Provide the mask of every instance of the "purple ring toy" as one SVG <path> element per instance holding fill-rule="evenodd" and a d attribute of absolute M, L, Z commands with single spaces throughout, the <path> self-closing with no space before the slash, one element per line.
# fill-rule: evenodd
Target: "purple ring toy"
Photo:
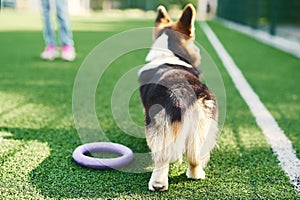
<path fill-rule="evenodd" d="M 78 164 L 87 167 L 97 169 L 114 169 L 122 167 L 130 163 L 133 159 L 133 152 L 127 147 L 123 145 L 115 143 L 107 142 L 96 142 L 92 143 L 88 143 L 77 147 L 74 151 L 72 155 L 73 160 Z M 121 155 L 120 157 L 115 158 L 103 159 L 91 157 L 90 157 L 85 154 L 91 153 L 95 153 L 97 152 L 104 152 L 115 153 Z"/>

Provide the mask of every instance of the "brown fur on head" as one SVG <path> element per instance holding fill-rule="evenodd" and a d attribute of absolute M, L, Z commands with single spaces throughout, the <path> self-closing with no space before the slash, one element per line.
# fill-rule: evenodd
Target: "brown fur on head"
<path fill-rule="evenodd" d="M 175 22 L 172 21 L 167 12 L 164 6 L 159 6 L 157 10 L 158 14 L 155 22 L 154 39 L 156 39 L 164 32 L 168 34 L 170 42 L 169 45 L 170 50 L 175 53 L 175 55 L 181 58 L 194 66 L 198 66 L 200 63 L 200 59 L 199 48 L 194 44 L 195 34 L 195 29 L 194 25 L 196 14 L 196 10 L 192 4 L 185 5 L 185 7 L 179 19 Z"/>

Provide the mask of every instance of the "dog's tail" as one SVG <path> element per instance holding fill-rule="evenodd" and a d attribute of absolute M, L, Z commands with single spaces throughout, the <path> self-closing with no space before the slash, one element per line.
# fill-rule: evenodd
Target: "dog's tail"
<path fill-rule="evenodd" d="M 209 159 L 210 152 L 216 144 L 217 133 L 218 129 L 217 121 L 212 116 L 212 107 L 216 106 L 214 102 L 208 101 L 203 101 L 203 99 L 198 99 L 184 114 L 181 121 L 172 121 L 165 109 L 161 109 L 153 118 L 153 122 L 146 127 L 146 135 L 147 143 L 151 150 L 154 162 L 171 162 L 181 158 L 185 152 L 189 161 L 197 163 L 201 162 L 203 167 L 205 166 Z"/>

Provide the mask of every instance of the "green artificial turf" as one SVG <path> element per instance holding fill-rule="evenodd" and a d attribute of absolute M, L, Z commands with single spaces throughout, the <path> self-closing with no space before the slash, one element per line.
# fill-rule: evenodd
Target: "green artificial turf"
<path fill-rule="evenodd" d="M 281 169 L 276 158 L 256 124 L 254 119 L 239 95 L 209 43 L 201 30 L 197 30 L 197 41 L 209 52 L 218 66 L 224 82 L 227 98 L 227 110 L 226 121 L 219 138 L 218 147 L 214 150 L 210 161 L 206 169 L 207 179 L 200 181 L 187 180 L 185 176 L 186 162 L 181 165 L 177 163 L 172 164 L 169 177 L 169 191 L 161 193 L 155 193 L 148 191 L 148 183 L 151 173 L 130 173 L 114 170 L 95 170 L 84 168 L 75 164 L 72 160 L 71 155 L 74 149 L 82 143 L 75 128 L 72 110 L 72 94 L 75 77 L 81 63 L 91 50 L 102 41 L 119 32 L 127 29 L 151 26 L 154 20 L 114 20 L 110 21 L 96 16 L 72 18 L 78 58 L 72 63 L 57 60 L 51 63 L 40 60 L 39 55 L 44 47 L 40 27 L 39 17 L 25 14 L 11 13 L 1 13 L 0 24 L 0 158 L 0 195 L 2 199 L 166 199 L 294 199 L 298 198 L 297 194 Z M 141 49 L 122 56 L 110 65 L 101 79 L 97 90 L 95 106 L 99 123 L 111 141 L 123 144 L 131 148 L 135 152 L 149 152 L 145 140 L 128 135 L 118 128 L 113 118 L 111 108 L 111 96 L 115 85 L 121 76 L 133 67 L 143 63 L 147 50 Z M 143 115 L 137 92 L 132 97 L 130 103 L 130 110 L 132 118 L 138 124 L 143 124 Z M 220 34 L 226 34 L 229 30 L 220 28 Z M 248 43 L 248 37 L 237 35 Z M 283 53 L 278 52 L 278 56 L 287 56 Z M 19 25 L 28 23 L 26 27 Z M 290 130 L 294 128 L 284 127 Z"/>
<path fill-rule="evenodd" d="M 296 151 L 298 158 L 300 158 L 300 139 L 299 135 L 300 129 L 300 103 L 300 88 L 297 83 L 300 79 L 300 59 L 285 53 L 279 50 L 263 44 L 249 37 L 245 37 L 244 35 L 233 30 L 230 30 L 217 23 L 211 23 L 212 28 L 213 28 L 222 42 L 244 74 L 250 84 L 274 117 L 282 129 L 292 142 L 293 147 Z"/>

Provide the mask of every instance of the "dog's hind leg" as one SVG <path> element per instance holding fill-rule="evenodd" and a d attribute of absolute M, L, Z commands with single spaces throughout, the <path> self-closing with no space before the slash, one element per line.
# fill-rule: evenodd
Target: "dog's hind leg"
<path fill-rule="evenodd" d="M 218 128 L 217 123 L 214 119 L 211 118 L 209 114 L 202 109 L 202 105 L 198 103 L 191 112 L 191 116 L 194 116 L 195 119 L 199 120 L 198 126 L 193 127 L 186 141 L 186 152 L 187 158 L 189 165 L 186 174 L 188 179 L 205 179 L 205 174 L 204 170 L 203 170 L 210 158 L 210 153 L 216 142 L 217 132 Z M 198 113 L 198 117 L 195 117 L 194 113 Z"/>
<path fill-rule="evenodd" d="M 205 177 L 205 172 L 203 169 L 206 163 L 209 158 L 209 154 L 204 157 L 205 158 L 200 158 L 200 149 L 203 144 L 199 144 L 198 139 L 200 138 L 193 138 L 197 141 L 192 141 L 188 143 L 187 149 L 186 153 L 188 162 L 188 168 L 186 174 L 187 178 L 192 179 L 204 179 Z"/>
<path fill-rule="evenodd" d="M 172 150 L 171 151 L 170 141 L 172 145 L 172 140 L 170 137 L 170 127 L 167 125 L 169 124 L 166 118 L 164 110 L 163 110 L 157 114 L 156 113 L 155 119 L 153 123 L 146 127 L 146 135 L 147 143 L 152 153 L 152 157 L 155 166 L 150 179 L 149 184 L 149 190 L 154 191 L 163 191 L 168 190 L 168 180 L 169 164 L 171 160 L 171 156 Z"/>
<path fill-rule="evenodd" d="M 170 158 L 168 154 L 168 147 L 165 147 L 165 143 L 166 143 L 165 139 L 164 134 L 163 132 L 157 133 L 152 133 L 154 132 L 150 133 L 155 135 L 152 135 L 151 140 L 148 136 L 147 141 L 152 153 L 152 157 L 155 166 L 150 179 L 149 184 L 149 190 L 154 191 L 163 191 L 168 190 L 168 177 Z M 149 135 L 149 130 L 145 132 Z"/>

